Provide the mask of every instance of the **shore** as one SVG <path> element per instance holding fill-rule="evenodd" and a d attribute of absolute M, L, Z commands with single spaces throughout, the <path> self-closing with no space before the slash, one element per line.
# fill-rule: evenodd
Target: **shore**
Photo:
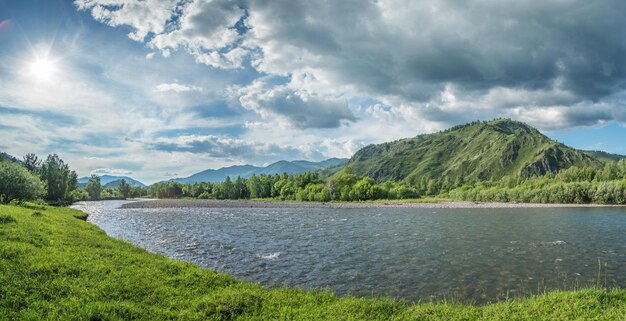
<path fill-rule="evenodd" d="M 621 205 L 581 204 L 553 204 L 531 203 L 489 203 L 458 201 L 428 202 L 395 201 L 357 202 L 304 202 L 282 201 L 262 201 L 240 200 L 209 200 L 199 199 L 195 200 L 181 199 L 159 199 L 133 202 L 122 205 L 122 208 L 176 208 L 193 207 L 216 208 L 356 208 L 434 208 L 457 208 L 462 209 L 485 208 L 586 208 L 609 207 L 625 207 Z"/>

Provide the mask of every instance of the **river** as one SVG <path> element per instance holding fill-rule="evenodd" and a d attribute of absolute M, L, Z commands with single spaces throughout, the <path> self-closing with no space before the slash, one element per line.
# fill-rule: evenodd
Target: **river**
<path fill-rule="evenodd" d="M 103 229 L 110 236 L 124 240 L 153 252 L 232 275 L 238 278 L 271 287 L 280 286 L 327 289 L 336 293 L 368 297 L 385 296 L 403 299 L 413 302 L 444 298 L 479 304 L 554 289 L 566 289 L 595 284 L 610 287 L 626 287 L 626 208 L 444 209 L 406 208 L 326 209 L 304 208 L 201 208 L 121 209 L 122 201 L 80 202 L 73 207 L 89 213 L 89 221 Z"/>

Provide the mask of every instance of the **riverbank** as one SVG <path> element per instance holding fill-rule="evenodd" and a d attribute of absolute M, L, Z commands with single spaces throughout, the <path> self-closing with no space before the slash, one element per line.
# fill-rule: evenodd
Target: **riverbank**
<path fill-rule="evenodd" d="M 311 202 L 277 201 L 271 200 L 267 201 L 249 200 L 215 200 L 193 199 L 160 199 L 154 200 L 140 201 L 124 204 L 122 208 L 175 208 L 194 207 L 217 208 L 358 208 L 461 208 L 466 209 L 477 208 L 580 208 L 603 207 L 625 207 L 621 205 L 581 204 L 556 204 L 534 203 L 487 203 L 475 202 L 451 201 L 436 199 L 422 199 L 399 201 L 396 200 L 390 201 L 352 202 Z"/>
<path fill-rule="evenodd" d="M 34 206 L 28 208 L 0 205 L 0 316 L 0 320 L 130 320 L 208 320 L 408 320 L 623 320 L 626 316 L 626 290 L 585 289 L 567 292 L 558 291 L 531 298 L 513 300 L 482 306 L 463 305 L 451 303 L 433 303 L 409 305 L 396 300 L 340 297 L 321 291 L 315 292 L 284 288 L 267 289 L 258 285 L 240 281 L 226 275 L 199 268 L 191 264 L 172 260 L 109 237 L 96 226 L 84 221 L 85 214 L 72 209 Z"/>

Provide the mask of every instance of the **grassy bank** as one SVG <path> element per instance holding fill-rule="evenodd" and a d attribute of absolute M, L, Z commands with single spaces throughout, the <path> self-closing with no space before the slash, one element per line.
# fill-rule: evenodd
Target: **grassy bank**
<path fill-rule="evenodd" d="M 307 292 L 295 289 L 266 289 L 260 286 L 236 280 L 226 275 L 205 270 L 191 264 L 174 261 L 145 251 L 129 244 L 109 237 L 97 227 L 78 218 L 86 218 L 83 213 L 67 208 L 0 206 L 0 320 L 240 320 L 520 320 L 626 320 L 626 290 L 607 291 L 592 289 L 569 292 L 554 292 L 538 297 L 504 302 L 480 307 L 451 304 L 428 304 L 408 305 L 394 300 L 339 297 L 321 292 Z"/>

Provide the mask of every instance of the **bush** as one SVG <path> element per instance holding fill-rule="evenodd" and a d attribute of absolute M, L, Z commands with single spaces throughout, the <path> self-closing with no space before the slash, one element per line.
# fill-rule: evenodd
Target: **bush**
<path fill-rule="evenodd" d="M 0 198 L 3 203 L 8 203 L 14 200 L 33 200 L 44 194 L 44 186 L 40 179 L 32 174 L 25 168 L 18 164 L 9 162 L 0 162 Z"/>

